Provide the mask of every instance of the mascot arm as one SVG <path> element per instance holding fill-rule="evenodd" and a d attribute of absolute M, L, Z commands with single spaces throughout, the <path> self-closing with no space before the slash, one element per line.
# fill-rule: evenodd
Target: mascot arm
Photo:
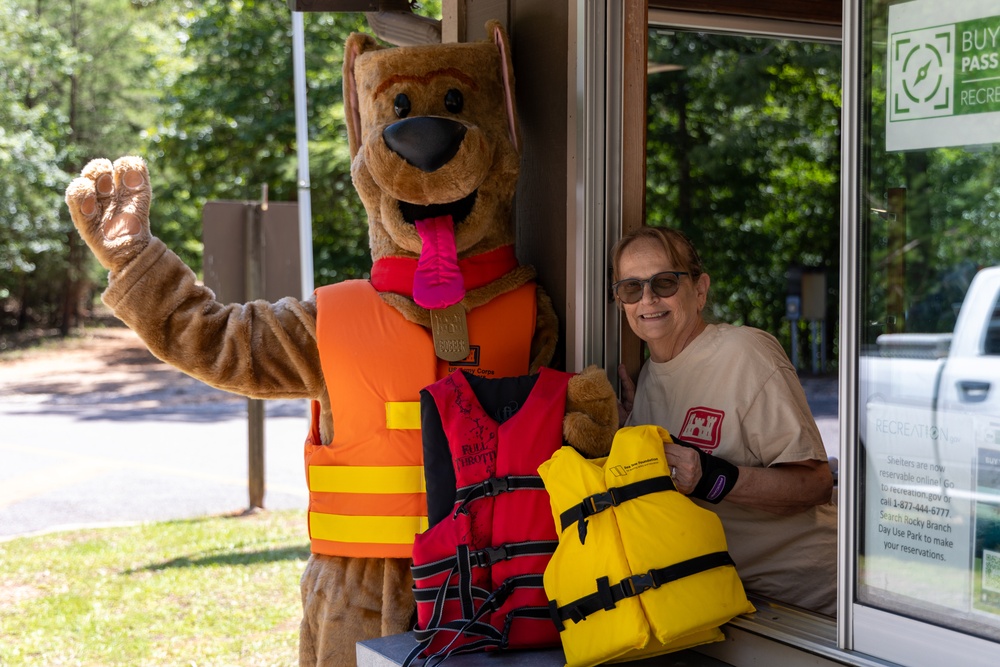
<path fill-rule="evenodd" d="M 558 320 L 551 299 L 540 285 L 536 285 L 536 325 L 531 344 L 529 373 L 537 373 L 542 368 L 550 365 L 554 356 L 558 334 Z"/>
<path fill-rule="evenodd" d="M 75 226 L 103 266 L 110 269 L 109 286 L 102 298 L 117 316 L 139 335 L 154 355 L 190 375 L 220 389 L 255 398 L 316 398 L 325 391 L 315 337 L 315 303 L 284 298 L 273 305 L 264 301 L 224 305 L 216 301 L 213 292 L 197 282 L 195 274 L 149 230 L 148 212 L 151 195 L 145 164 L 140 158 L 120 158 L 113 166 L 108 160 L 94 160 L 68 187 L 66 197 Z"/>
<path fill-rule="evenodd" d="M 613 388 L 604 370 L 596 366 L 592 365 L 570 378 L 567 389 L 566 412 L 563 422 L 563 434 L 566 442 L 586 457 L 591 458 L 606 456 L 610 453 L 611 445 L 618 428 L 618 418 L 617 399 Z"/>

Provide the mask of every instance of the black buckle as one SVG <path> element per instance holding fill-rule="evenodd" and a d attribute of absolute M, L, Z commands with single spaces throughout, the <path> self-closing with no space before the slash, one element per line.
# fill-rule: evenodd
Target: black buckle
<path fill-rule="evenodd" d="M 487 547 L 481 550 L 471 553 L 470 556 L 474 558 L 475 565 L 479 567 L 487 567 L 502 560 L 506 560 L 510 557 L 505 546 Z"/>
<path fill-rule="evenodd" d="M 659 584 L 651 572 L 634 575 L 622 581 L 622 591 L 626 597 L 630 597 L 641 594 L 647 590 L 659 588 Z M 627 582 L 628 586 L 624 586 Z"/>
<path fill-rule="evenodd" d="M 614 495 L 614 489 L 604 493 L 595 494 L 584 499 L 583 503 L 584 513 L 585 516 L 596 514 L 609 508 L 619 506 L 620 500 Z"/>
<path fill-rule="evenodd" d="M 503 478 L 489 478 L 483 481 L 482 484 L 484 491 L 484 497 L 491 497 L 509 491 L 509 480 L 508 476 Z"/>

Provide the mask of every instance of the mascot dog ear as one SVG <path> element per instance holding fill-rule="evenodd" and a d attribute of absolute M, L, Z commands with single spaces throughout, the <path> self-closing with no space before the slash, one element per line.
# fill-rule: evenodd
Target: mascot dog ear
<path fill-rule="evenodd" d="M 498 21 L 491 20 L 486 25 L 487 32 L 491 37 L 499 52 L 502 68 L 501 73 L 505 94 L 508 128 L 511 141 L 516 151 L 520 154 L 520 136 L 513 87 L 513 69 L 509 39 L 507 34 Z"/>
<path fill-rule="evenodd" d="M 346 41 L 343 71 L 345 116 L 347 124 L 350 154 L 352 159 L 357 155 L 362 143 L 358 90 L 354 70 L 355 62 L 358 56 L 365 52 L 382 48 L 370 35 L 359 33 L 352 33 Z"/>
<path fill-rule="evenodd" d="M 355 73 L 355 63 L 358 56 L 369 51 L 383 49 L 374 38 L 367 34 L 353 33 L 346 42 L 343 70 L 345 114 L 347 123 L 350 154 L 353 159 L 361 148 L 363 141 L 362 135 L 360 101 Z M 509 138 L 516 152 L 520 154 L 520 133 L 515 104 L 513 68 L 509 38 L 499 21 L 491 20 L 486 23 L 487 34 L 497 48 L 501 67 L 500 77 L 503 84 Z"/>

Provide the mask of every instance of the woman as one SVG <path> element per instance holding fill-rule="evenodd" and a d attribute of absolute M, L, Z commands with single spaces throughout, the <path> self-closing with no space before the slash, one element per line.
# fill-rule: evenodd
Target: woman
<path fill-rule="evenodd" d="M 729 549 L 748 591 L 833 616 L 836 606 L 836 508 L 830 502 L 833 481 L 824 446 L 794 368 L 773 336 L 754 328 L 709 323 L 702 317 L 711 281 L 690 241 L 676 230 L 644 227 L 622 238 L 613 250 L 614 294 L 634 333 L 646 343 L 650 354 L 634 386 L 621 366 L 623 423 L 661 425 L 689 446 L 664 444 L 677 489 L 717 512 L 725 528 Z"/>

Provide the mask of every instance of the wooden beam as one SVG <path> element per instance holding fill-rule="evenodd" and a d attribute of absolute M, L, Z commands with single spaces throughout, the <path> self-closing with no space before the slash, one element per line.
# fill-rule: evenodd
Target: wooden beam
<path fill-rule="evenodd" d="M 842 0 L 649 0 L 649 8 L 763 18 L 788 20 L 835 25 L 842 25 Z"/>
<path fill-rule="evenodd" d="M 645 224 L 647 88 L 648 12 L 646 0 L 624 0 L 624 11 L 622 123 L 622 235 Z M 644 357 L 642 341 L 633 333 L 627 322 L 622 317 L 621 328 L 621 358 L 630 377 L 636 378 Z"/>

